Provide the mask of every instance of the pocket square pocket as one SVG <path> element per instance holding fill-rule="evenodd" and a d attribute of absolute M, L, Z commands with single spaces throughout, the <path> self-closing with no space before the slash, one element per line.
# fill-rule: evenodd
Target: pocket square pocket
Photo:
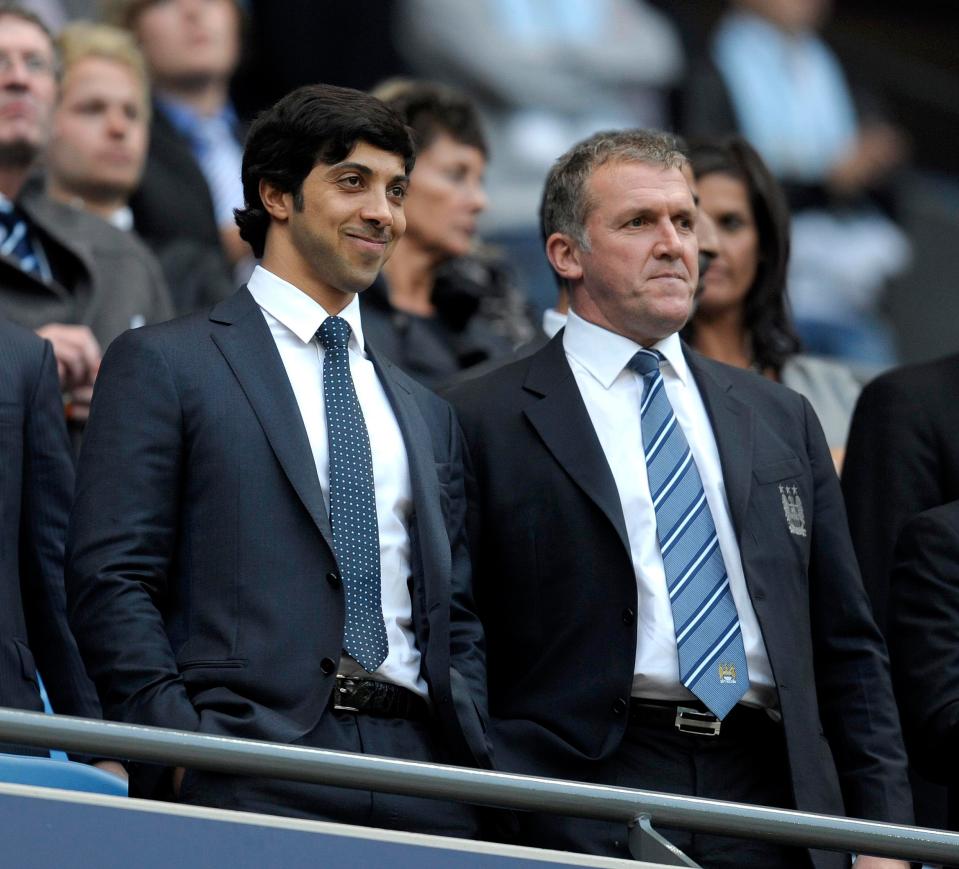
<path fill-rule="evenodd" d="M 802 463 L 796 458 L 791 458 L 753 468 L 753 475 L 759 483 L 765 484 L 778 482 L 782 480 L 802 477 L 804 472 Z"/>

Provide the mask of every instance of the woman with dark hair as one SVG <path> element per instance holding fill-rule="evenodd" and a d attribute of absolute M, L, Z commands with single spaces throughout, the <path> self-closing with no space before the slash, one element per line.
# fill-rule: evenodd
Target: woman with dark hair
<path fill-rule="evenodd" d="M 800 342 L 791 319 L 786 292 L 786 275 L 789 257 L 789 211 L 783 191 L 755 150 L 744 139 L 734 137 L 692 144 L 688 152 L 697 182 L 701 209 L 713 219 L 719 236 L 718 254 L 705 277 L 695 313 L 683 333 L 693 348 L 712 358 L 741 368 L 751 368 L 800 392 L 810 401 L 822 424 L 838 467 L 841 462 L 850 419 L 861 385 L 841 364 L 801 354 Z"/>
<path fill-rule="evenodd" d="M 475 364 L 507 354 L 533 334 L 522 295 L 516 290 L 506 265 L 476 243 L 477 220 L 488 203 L 482 182 L 487 160 L 487 146 L 477 110 L 469 98 L 445 86 L 427 82 L 396 80 L 382 84 L 372 92 L 400 115 L 411 130 L 417 149 L 417 158 L 404 206 L 407 228 L 378 281 L 362 296 L 363 325 L 373 345 L 419 382 L 435 388 L 451 381 L 460 371 Z"/>

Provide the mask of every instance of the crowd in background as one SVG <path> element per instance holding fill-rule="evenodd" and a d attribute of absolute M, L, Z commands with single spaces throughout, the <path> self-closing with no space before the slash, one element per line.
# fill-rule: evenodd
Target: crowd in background
<path fill-rule="evenodd" d="M 320 4 L 252 4 L 236 0 L 108 0 L 102 3 L 37 0 L 29 5 L 56 36 L 58 58 L 50 57 L 26 20 L 0 27 L 0 199 L 0 314 L 49 340 L 74 441 L 80 442 L 103 352 L 125 330 L 187 314 L 224 300 L 250 276 L 258 258 L 240 236 L 233 214 L 251 200 L 241 181 L 244 139 L 256 110 L 312 76 L 328 76 L 333 60 L 314 45 L 336 43 L 339 83 L 368 89 L 398 113 L 412 131 L 418 155 L 406 204 L 407 233 L 380 277 L 361 297 L 363 325 L 371 344 L 426 387 L 441 389 L 542 346 L 566 321 L 568 302 L 544 255 L 540 208 L 544 179 L 559 154 L 598 130 L 638 127 L 674 130 L 690 161 L 703 222 L 716 232 L 700 244 L 705 268 L 696 310 L 682 337 L 700 353 L 792 387 L 808 398 L 822 423 L 837 470 L 842 468 L 854 537 L 870 596 L 884 631 L 895 540 L 910 518 L 959 497 L 954 452 L 943 447 L 948 432 L 915 447 L 931 480 L 919 498 L 914 475 L 894 476 L 890 457 L 909 437 L 877 446 L 888 414 L 915 399 L 902 431 L 937 404 L 935 390 L 922 402 L 915 387 L 897 395 L 896 376 L 874 377 L 904 360 L 883 300 L 892 282 L 906 278 L 917 247 L 902 206 L 912 180 L 909 134 L 883 109 L 880 95 L 855 79 L 821 34 L 831 12 L 827 0 L 735 0 L 727 5 L 698 55 L 668 5 L 633 0 L 396 0 L 348 28 L 336 9 L 319 15 Z M 876 516 L 876 505 L 897 503 L 916 493 L 908 509 Z M 933 793 L 926 822 L 943 826 Z M 959 388 L 950 372 L 939 389 Z"/>

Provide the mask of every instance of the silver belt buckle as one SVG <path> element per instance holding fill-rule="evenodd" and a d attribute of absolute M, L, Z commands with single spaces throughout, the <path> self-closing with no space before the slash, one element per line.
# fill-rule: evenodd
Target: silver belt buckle
<path fill-rule="evenodd" d="M 344 705 L 339 702 L 339 698 L 347 693 L 347 688 L 343 685 L 354 682 L 353 677 L 337 674 L 336 677 L 336 683 L 334 689 L 335 695 L 333 707 L 334 711 L 342 711 L 358 713 L 360 711 L 358 707 Z"/>
<path fill-rule="evenodd" d="M 697 735 L 714 737 L 719 735 L 722 722 L 710 713 L 687 707 L 677 707 L 674 725 L 680 732 Z"/>

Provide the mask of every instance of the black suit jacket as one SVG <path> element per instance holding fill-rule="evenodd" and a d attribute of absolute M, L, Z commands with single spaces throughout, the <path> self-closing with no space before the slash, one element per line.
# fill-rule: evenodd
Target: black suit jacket
<path fill-rule="evenodd" d="M 473 471 L 471 498 L 475 589 L 488 640 L 491 729 L 498 764 L 509 770 L 588 778 L 591 765 L 614 754 L 624 735 L 635 660 L 637 590 L 617 488 L 563 350 L 562 332 L 538 353 L 449 393 L 463 426 Z M 796 806 L 802 810 L 908 822 L 912 815 L 904 758 L 884 645 L 871 616 L 848 535 L 839 486 L 821 429 L 806 399 L 768 380 L 686 352 L 711 420 L 721 459 L 726 491 L 748 586 L 774 672 L 783 719 Z M 806 537 L 790 534 L 778 486 L 782 481 L 797 486 L 805 509 Z M 840 855 L 816 854 L 817 866 L 842 865 Z"/>
<path fill-rule="evenodd" d="M 885 373 L 866 386 L 859 398 L 852 422 L 841 479 L 852 535 L 865 583 L 880 629 L 885 629 L 889 612 L 889 578 L 893 563 L 894 547 L 905 523 L 922 511 L 959 499 L 959 408 L 959 354 Z"/>
<path fill-rule="evenodd" d="M 245 287 L 209 312 L 126 333 L 112 345 L 100 369 L 81 457 L 68 545 L 68 591 L 71 621 L 108 719 L 274 741 L 292 741 L 309 732 L 326 710 L 343 641 L 344 599 L 340 584 L 326 579 L 336 569 L 331 530 L 308 439 L 291 386 L 266 321 Z M 485 670 L 481 628 L 472 611 L 464 527 L 465 498 L 459 433 L 449 406 L 369 351 L 404 435 L 409 461 L 415 517 L 411 524 L 413 628 L 422 657 L 422 672 L 453 756 L 462 762 L 488 763 L 485 735 Z M 149 790 L 159 783 L 131 774 L 134 791 Z"/>
<path fill-rule="evenodd" d="M 897 694 L 902 712 L 903 726 L 912 759 L 922 773 L 934 781 L 950 785 L 950 827 L 959 829 L 959 701 L 959 504 L 958 500 L 921 513 L 905 525 L 898 539 L 891 578 L 888 632 Z"/>
<path fill-rule="evenodd" d="M 36 711 L 43 710 L 37 678 L 39 666 L 55 712 L 98 718 L 100 713 L 96 695 L 67 624 L 63 574 L 63 549 L 74 474 L 52 346 L 27 330 L 0 319 L 0 541 L 0 705 Z"/>

